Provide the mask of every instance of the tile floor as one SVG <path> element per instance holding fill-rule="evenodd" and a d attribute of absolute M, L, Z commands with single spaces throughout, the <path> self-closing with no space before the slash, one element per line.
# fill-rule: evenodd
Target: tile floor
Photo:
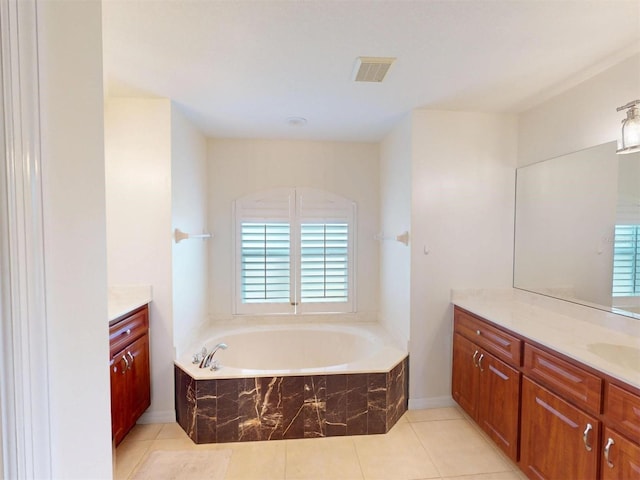
<path fill-rule="evenodd" d="M 115 479 L 127 479 L 132 475 L 148 453 L 155 450 L 214 449 L 232 449 L 232 454 L 226 476 L 227 480 L 313 479 L 332 480 L 378 479 L 383 480 L 411 480 L 434 479 L 463 480 L 522 480 L 526 478 L 508 458 L 456 407 L 408 411 L 388 434 L 380 435 L 202 445 L 195 445 L 177 424 L 137 425 L 116 450 Z"/>

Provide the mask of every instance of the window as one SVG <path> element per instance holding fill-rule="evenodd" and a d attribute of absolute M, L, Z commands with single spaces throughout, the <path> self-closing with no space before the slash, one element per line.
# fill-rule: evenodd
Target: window
<path fill-rule="evenodd" d="M 615 225 L 614 250 L 613 282 L 612 293 L 613 296 L 629 296 L 640 295 L 640 225 Z"/>
<path fill-rule="evenodd" d="M 234 202 L 236 276 L 235 313 L 286 313 L 351 312 L 355 310 L 354 280 L 355 206 L 354 202 L 328 192 L 312 189 L 278 189 L 246 196 Z"/>

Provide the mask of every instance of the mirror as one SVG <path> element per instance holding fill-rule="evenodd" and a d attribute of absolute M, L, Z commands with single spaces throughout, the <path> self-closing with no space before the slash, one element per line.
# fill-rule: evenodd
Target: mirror
<path fill-rule="evenodd" d="M 617 156 L 615 141 L 517 169 L 514 259 L 514 287 L 594 307 L 640 319 L 640 226 L 640 208 L 640 153 Z M 636 272 L 634 262 L 638 263 Z"/>

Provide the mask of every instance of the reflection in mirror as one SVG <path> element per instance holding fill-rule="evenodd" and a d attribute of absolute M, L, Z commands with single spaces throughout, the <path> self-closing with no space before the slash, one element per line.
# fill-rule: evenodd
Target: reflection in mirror
<path fill-rule="evenodd" d="M 640 154 L 616 155 L 616 142 L 612 142 L 517 169 L 514 274 L 514 287 L 640 318 Z"/>

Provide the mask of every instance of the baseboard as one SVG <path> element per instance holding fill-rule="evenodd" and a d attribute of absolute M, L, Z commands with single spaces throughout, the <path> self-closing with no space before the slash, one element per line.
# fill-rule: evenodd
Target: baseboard
<path fill-rule="evenodd" d="M 176 413 L 174 409 L 169 411 L 151 412 L 146 412 L 138 419 L 137 423 L 140 424 L 169 423 L 173 423 L 176 422 Z"/>
<path fill-rule="evenodd" d="M 409 409 L 414 410 L 434 408 L 439 408 L 455 406 L 456 404 L 451 396 L 444 396 L 442 397 L 431 397 L 415 399 L 409 399 Z"/>

